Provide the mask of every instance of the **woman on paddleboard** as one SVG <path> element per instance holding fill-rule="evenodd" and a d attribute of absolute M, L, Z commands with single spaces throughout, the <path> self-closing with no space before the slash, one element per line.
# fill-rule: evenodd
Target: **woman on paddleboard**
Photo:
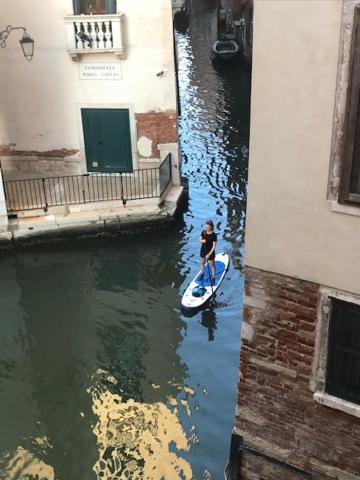
<path fill-rule="evenodd" d="M 214 226 L 212 221 L 208 220 L 205 225 L 205 228 L 202 232 L 199 238 L 199 242 L 201 243 L 200 258 L 200 275 L 199 279 L 202 280 L 204 277 L 205 264 L 207 260 L 211 267 L 212 273 L 212 277 L 211 279 L 212 283 L 215 283 L 216 272 L 215 255 L 215 251 L 217 240 L 217 235 L 214 231 Z"/>

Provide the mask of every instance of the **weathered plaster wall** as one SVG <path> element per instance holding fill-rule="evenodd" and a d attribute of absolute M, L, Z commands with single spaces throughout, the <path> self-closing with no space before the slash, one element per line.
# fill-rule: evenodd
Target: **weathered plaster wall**
<path fill-rule="evenodd" d="M 236 420 L 236 432 L 243 437 L 245 449 L 242 464 L 242 480 L 296 480 L 306 478 L 323 479 L 360 480 L 360 418 L 319 404 L 313 398 L 313 377 L 316 345 L 322 341 L 327 345 L 327 338 L 317 339 L 318 304 L 323 291 L 316 284 L 247 267 L 245 273 L 245 311 L 242 335 L 241 368 L 244 380 L 240 382 Z M 269 458 L 260 458 L 248 453 L 246 449 L 252 449 Z M 288 469 L 286 465 L 298 468 L 304 474 Z M 277 466 L 271 461 L 278 461 Z"/>
<path fill-rule="evenodd" d="M 31 63 L 24 60 L 19 44 L 19 36 L 15 31 L 9 36 L 7 49 L 1 49 L 0 58 L 2 73 L 0 80 L 1 95 L 0 102 L 0 155 L 4 162 L 4 168 L 14 165 L 17 160 L 30 162 L 40 157 L 44 160 L 56 160 L 66 169 L 64 159 L 83 161 L 84 154 L 82 145 L 79 112 L 81 106 L 108 107 L 112 105 L 129 107 L 134 120 L 136 113 L 157 112 L 176 112 L 176 97 L 171 0 L 152 0 L 145 2 L 126 0 L 118 1 L 118 11 L 125 13 L 125 40 L 128 58 L 120 60 L 113 54 L 86 54 L 81 57 L 81 62 L 120 62 L 122 67 L 122 80 L 110 81 L 85 81 L 79 79 L 79 63 L 72 60 L 67 51 L 67 40 L 64 16 L 73 14 L 72 0 L 34 0 L 30 3 L 26 0 L 2 0 L 2 16 L 4 24 L 24 25 L 35 40 L 35 55 Z M 136 132 L 134 132 L 133 150 L 136 155 Z M 174 141 L 170 137 L 165 143 Z"/>
<path fill-rule="evenodd" d="M 335 97 L 337 80 L 342 4 L 341 0 L 300 0 L 296 1 L 256 0 L 254 11 L 254 37 L 251 130 L 246 241 L 246 261 L 247 265 L 296 277 L 356 293 L 360 293 L 360 216 L 333 212 L 327 196 Z"/>
<path fill-rule="evenodd" d="M 152 112 L 142 113 L 136 115 L 139 138 L 144 137 L 150 140 L 151 144 L 149 144 L 149 154 L 154 157 L 159 157 L 160 153 L 158 145 L 169 143 L 177 143 L 178 139 L 177 132 L 177 116 L 175 112 L 166 112 L 162 113 Z"/>

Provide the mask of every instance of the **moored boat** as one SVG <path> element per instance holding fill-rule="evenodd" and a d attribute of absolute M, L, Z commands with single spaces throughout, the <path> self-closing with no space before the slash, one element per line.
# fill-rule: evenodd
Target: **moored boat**
<path fill-rule="evenodd" d="M 217 40 L 213 46 L 213 50 L 212 54 L 214 59 L 219 59 L 225 61 L 229 61 L 235 58 L 239 53 L 240 49 L 238 43 L 234 40 Z"/>

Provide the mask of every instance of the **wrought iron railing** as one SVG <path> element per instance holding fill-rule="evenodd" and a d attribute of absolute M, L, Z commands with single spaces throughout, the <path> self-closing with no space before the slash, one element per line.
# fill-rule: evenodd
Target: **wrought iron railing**
<path fill-rule="evenodd" d="M 7 209 L 9 213 L 14 212 L 37 209 L 43 209 L 47 211 L 49 207 L 121 200 L 124 205 L 129 201 L 161 197 L 171 182 L 171 154 L 168 154 L 159 168 L 139 169 L 129 173 L 90 174 L 66 176 L 48 177 L 31 179 L 4 181 Z"/>

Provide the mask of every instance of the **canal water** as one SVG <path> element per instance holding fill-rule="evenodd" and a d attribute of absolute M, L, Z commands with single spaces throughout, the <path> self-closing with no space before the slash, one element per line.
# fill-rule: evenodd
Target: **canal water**
<path fill-rule="evenodd" d="M 0 479 L 38 480 L 221 479 L 227 462 L 235 409 L 239 359 L 243 279 L 242 272 L 248 145 L 250 75 L 247 67 L 240 63 L 221 69 L 214 68 L 210 60 L 211 45 L 216 36 L 216 12 L 210 2 L 193 0 L 191 23 L 187 31 L 177 34 L 181 107 L 180 132 L 183 155 L 183 175 L 189 178 L 190 198 L 188 208 L 177 224 L 168 231 L 142 234 L 115 239 L 78 240 L 1 254 L 0 266 Z M 197 238 L 207 218 L 213 218 L 219 237 L 218 250 L 230 253 L 232 266 L 217 297 L 217 304 L 191 317 L 184 316 L 179 309 L 180 298 L 191 276 L 196 274 L 199 248 Z"/>

